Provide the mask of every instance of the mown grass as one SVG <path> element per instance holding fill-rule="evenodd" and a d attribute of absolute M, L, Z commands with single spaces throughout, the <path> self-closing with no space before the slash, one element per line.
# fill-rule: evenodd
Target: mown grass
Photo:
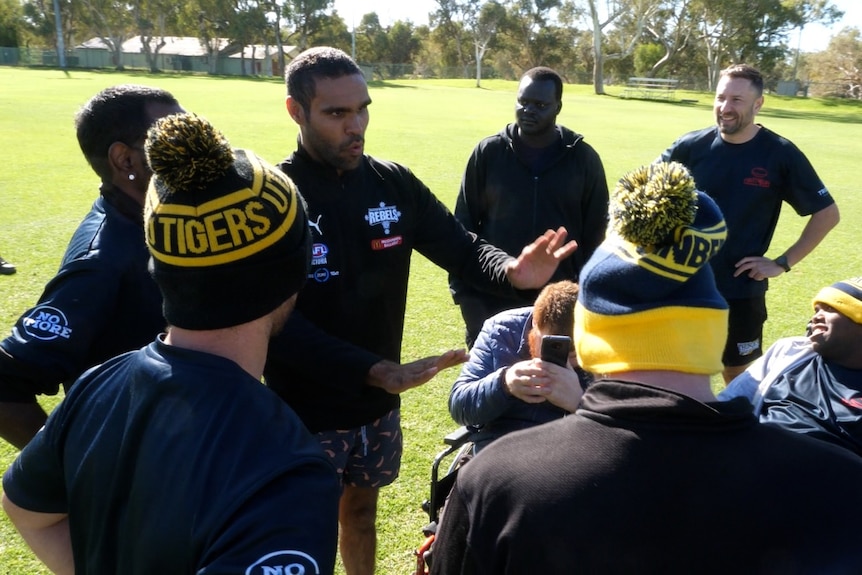
<path fill-rule="evenodd" d="M 274 162 L 294 149 L 297 130 L 284 110 L 284 89 L 281 81 L 163 75 L 0 68 L 0 145 L 4 159 L 0 174 L 0 255 L 19 266 L 16 276 L 0 276 L 0 334 L 6 335 L 19 315 L 36 301 L 45 283 L 52 277 L 70 235 L 97 195 L 98 182 L 77 149 L 72 120 L 78 107 L 101 88 L 128 81 L 163 87 L 175 93 L 186 109 L 207 117 L 237 146 L 250 148 Z M 858 158 L 862 157 L 862 107 L 860 103 L 769 97 L 758 121 L 792 140 L 807 154 L 839 203 L 843 220 L 814 254 L 773 283 L 768 297 L 770 313 L 765 342 L 802 331 L 810 313 L 810 298 L 819 287 L 846 277 L 861 275 L 859 243 L 862 205 L 857 189 Z M 374 83 L 367 153 L 406 164 L 451 208 L 454 204 L 464 164 L 475 143 L 512 120 L 516 83 L 486 80 L 479 89 L 472 80 L 421 80 Z M 620 87 L 609 86 L 607 96 L 595 96 L 589 86 L 566 86 L 560 122 L 582 133 L 603 158 L 609 184 L 635 166 L 652 161 L 681 133 L 712 124 L 711 94 L 678 92 L 676 97 L 693 103 L 619 100 Z M 440 448 L 443 435 L 453 428 L 446 406 L 448 390 L 457 373 L 452 369 L 403 397 L 404 457 L 400 480 L 383 491 L 379 517 L 378 573 L 394 574 L 411 572 L 412 551 L 421 540 L 420 529 L 426 519 L 418 506 L 426 495 L 431 459 Z M 462 320 L 448 293 L 445 273 L 417 254 L 413 262 L 403 348 L 405 361 L 462 346 Z M 0 574 L 45 573 L 3 516 L 0 520 Z M 776 256 L 793 242 L 805 222 L 786 209 L 769 255 Z M 4 442 L 0 447 L 0 470 L 11 462 L 16 452 Z M 42 398 L 49 410 L 60 398 Z"/>

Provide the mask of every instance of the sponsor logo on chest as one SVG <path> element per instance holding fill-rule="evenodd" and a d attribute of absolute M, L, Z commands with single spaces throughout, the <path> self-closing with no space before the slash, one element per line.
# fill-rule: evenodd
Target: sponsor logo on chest
<path fill-rule="evenodd" d="M 380 225 L 383 229 L 384 233 L 388 236 L 391 231 L 391 224 L 399 222 L 402 213 L 394 206 L 387 206 L 384 202 L 380 202 L 379 207 L 373 208 L 369 208 L 365 218 L 370 226 Z M 371 249 L 375 251 L 380 251 L 399 246 L 403 244 L 403 236 L 399 235 L 383 238 L 376 238 L 371 240 Z"/>
<path fill-rule="evenodd" d="M 771 188 L 771 183 L 768 178 L 769 174 L 767 168 L 756 167 L 751 170 L 751 175 L 743 179 L 744 185 L 762 188 Z"/>
<path fill-rule="evenodd" d="M 388 235 L 390 232 L 390 225 L 399 221 L 401 213 L 396 206 L 387 206 L 384 202 L 380 202 L 379 207 L 369 208 L 367 213 L 364 219 L 372 226 L 379 225 L 383 227 L 384 233 Z"/>

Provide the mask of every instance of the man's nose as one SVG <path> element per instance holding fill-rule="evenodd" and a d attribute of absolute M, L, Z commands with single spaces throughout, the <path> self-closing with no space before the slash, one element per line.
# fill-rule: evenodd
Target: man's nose
<path fill-rule="evenodd" d="M 347 120 L 345 128 L 346 132 L 351 134 L 362 133 L 363 125 L 362 118 L 358 115 L 354 115 Z"/>

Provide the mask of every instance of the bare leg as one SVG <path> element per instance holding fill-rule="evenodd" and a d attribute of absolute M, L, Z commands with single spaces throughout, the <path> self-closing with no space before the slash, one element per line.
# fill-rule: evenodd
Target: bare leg
<path fill-rule="evenodd" d="M 751 363 L 739 366 L 725 366 L 722 375 L 724 379 L 725 385 L 727 385 L 737 376 L 744 372 Z"/>
<path fill-rule="evenodd" d="M 0 436 L 18 449 L 22 449 L 33 437 L 45 423 L 47 415 L 38 403 L 0 402 Z"/>
<path fill-rule="evenodd" d="M 348 485 L 344 487 L 340 502 L 339 514 L 340 530 L 340 550 L 342 562 L 348 575 L 373 575 L 375 570 L 376 540 L 376 514 L 379 488 L 357 487 Z"/>

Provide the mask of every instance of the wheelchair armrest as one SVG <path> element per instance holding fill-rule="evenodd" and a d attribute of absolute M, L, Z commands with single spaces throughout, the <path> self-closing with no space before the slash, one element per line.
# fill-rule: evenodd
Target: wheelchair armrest
<path fill-rule="evenodd" d="M 475 428 L 467 426 L 463 426 L 446 435 L 443 440 L 444 444 L 456 447 L 462 445 L 467 442 L 476 430 Z"/>

